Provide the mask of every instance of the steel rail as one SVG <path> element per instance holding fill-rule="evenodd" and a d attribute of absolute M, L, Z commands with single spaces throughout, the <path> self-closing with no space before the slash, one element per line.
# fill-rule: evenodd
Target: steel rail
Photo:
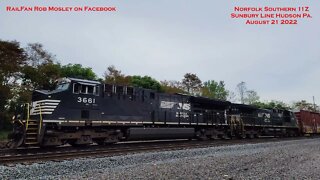
<path fill-rule="evenodd" d="M 21 163 L 32 163 L 46 161 L 50 161 L 65 160 L 77 158 L 96 157 L 105 157 L 116 156 L 133 153 L 149 152 L 162 151 L 179 150 L 184 149 L 199 148 L 214 147 L 228 145 L 251 144 L 263 143 L 272 142 L 277 142 L 294 140 L 307 139 L 308 138 L 302 137 L 294 138 L 272 138 L 264 139 L 236 140 L 232 140 L 224 141 L 226 140 L 208 141 L 199 141 L 161 142 L 149 144 L 147 143 L 129 144 L 123 144 L 115 145 L 111 147 L 104 147 L 98 146 L 92 149 L 90 148 L 83 149 L 73 148 L 68 148 L 64 151 L 63 149 L 55 151 L 47 151 L 49 152 L 41 151 L 37 152 L 31 153 L 27 151 L 21 154 L 6 154 L 0 155 L 0 163 L 5 165 Z"/>

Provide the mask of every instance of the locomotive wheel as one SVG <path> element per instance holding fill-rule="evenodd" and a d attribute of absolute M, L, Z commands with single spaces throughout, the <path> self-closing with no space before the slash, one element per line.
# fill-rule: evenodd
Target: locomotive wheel
<path fill-rule="evenodd" d="M 202 130 L 197 131 L 196 134 L 197 139 L 203 141 L 208 139 L 207 135 L 206 134 L 205 129 L 200 129 Z"/>
<path fill-rule="evenodd" d="M 84 147 L 90 145 L 88 144 L 76 144 L 75 141 L 70 142 L 69 140 L 69 144 L 74 147 Z"/>
<path fill-rule="evenodd" d="M 93 141 L 95 142 L 99 145 L 103 145 L 114 144 L 118 142 L 119 142 L 119 140 L 123 138 L 123 137 L 122 133 L 118 133 L 120 134 L 110 135 L 110 136 L 106 138 L 102 138 L 96 139 Z"/>
<path fill-rule="evenodd" d="M 90 145 L 90 143 L 83 144 L 79 144 L 77 143 L 78 139 L 73 139 L 75 140 L 69 140 L 68 143 L 69 144 L 74 147 L 84 147 Z"/>
<path fill-rule="evenodd" d="M 255 135 L 254 133 L 255 138 L 260 138 L 261 136 L 261 135 L 258 131 Z"/>
<path fill-rule="evenodd" d="M 219 138 L 217 134 L 214 134 L 210 136 L 210 139 L 214 140 L 218 140 Z"/>
<path fill-rule="evenodd" d="M 245 139 L 246 138 L 246 134 L 242 133 L 243 134 L 239 134 L 238 138 L 241 139 Z"/>
<path fill-rule="evenodd" d="M 221 135 L 221 139 L 227 140 L 232 139 L 227 135 L 229 134 L 225 133 Z"/>
<path fill-rule="evenodd" d="M 96 139 L 95 142 L 99 145 L 101 146 L 106 144 L 105 143 L 104 141 L 106 140 L 102 139 Z"/>
<path fill-rule="evenodd" d="M 75 141 L 77 140 L 69 140 L 68 143 L 69 144 L 72 146 L 75 146 Z"/>
<path fill-rule="evenodd" d="M 208 137 L 204 136 L 202 136 L 198 138 L 200 141 L 204 141 L 208 140 Z"/>
<path fill-rule="evenodd" d="M 254 135 L 255 134 L 251 133 L 249 134 L 248 135 L 249 140 L 250 139 L 254 139 Z"/>

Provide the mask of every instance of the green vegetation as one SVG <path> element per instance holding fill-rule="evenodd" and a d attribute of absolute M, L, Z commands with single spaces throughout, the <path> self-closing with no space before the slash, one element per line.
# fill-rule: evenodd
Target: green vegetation
<path fill-rule="evenodd" d="M 161 84 L 156 80 L 148 76 L 132 76 L 131 84 L 134 86 L 139 87 L 151 89 L 158 91 L 160 91 L 161 87 Z"/>
<path fill-rule="evenodd" d="M 210 98 L 222 100 L 226 100 L 228 95 L 228 91 L 225 88 L 225 86 L 224 81 L 217 82 L 213 80 L 211 80 L 203 83 L 202 92 L 202 96 L 208 97 Z"/>
<path fill-rule="evenodd" d="M 184 76 L 183 80 L 182 78 L 182 87 L 188 94 L 195 95 L 199 94 L 199 92 L 202 86 L 202 82 L 199 77 L 195 74 L 191 73 L 187 73 Z"/>
<path fill-rule="evenodd" d="M 64 77 L 70 77 L 84 79 L 92 80 L 96 80 L 97 78 L 96 74 L 92 71 L 92 68 L 86 67 L 82 67 L 82 65 L 80 64 L 69 64 L 61 67 L 60 72 L 61 70 L 61 76 Z"/>
<path fill-rule="evenodd" d="M 274 100 L 270 102 L 255 102 L 254 105 L 260 108 L 267 109 L 279 109 L 288 110 L 293 109 L 290 106 L 280 101 L 274 101 Z"/>
<path fill-rule="evenodd" d="M 6 141 L 8 136 L 8 134 L 12 131 L 7 130 L 0 130 L 0 141 Z"/>

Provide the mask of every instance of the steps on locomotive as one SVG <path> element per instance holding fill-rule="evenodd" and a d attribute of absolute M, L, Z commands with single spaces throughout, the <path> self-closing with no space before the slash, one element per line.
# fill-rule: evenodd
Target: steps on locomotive
<path fill-rule="evenodd" d="M 39 127 L 38 120 L 30 120 L 29 119 L 27 128 L 26 132 L 25 143 L 27 145 L 33 145 L 38 144 L 38 133 Z"/>

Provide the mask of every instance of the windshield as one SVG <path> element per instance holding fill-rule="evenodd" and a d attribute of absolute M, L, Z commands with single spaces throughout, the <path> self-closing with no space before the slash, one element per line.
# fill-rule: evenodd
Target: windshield
<path fill-rule="evenodd" d="M 69 86 L 70 83 L 60 83 L 62 84 L 58 84 L 56 88 L 56 90 L 67 90 Z"/>

